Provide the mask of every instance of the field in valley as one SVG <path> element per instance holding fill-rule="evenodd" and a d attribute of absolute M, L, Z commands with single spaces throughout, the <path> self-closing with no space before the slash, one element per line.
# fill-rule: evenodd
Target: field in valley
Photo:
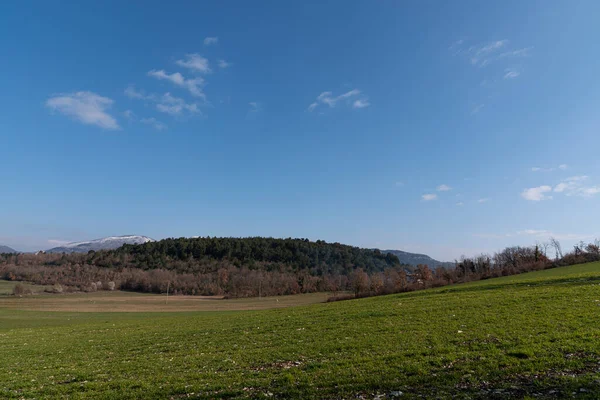
<path fill-rule="evenodd" d="M 48 294 L 40 294 L 33 296 L 0 296 L 0 310 L 52 311 L 73 312 L 171 312 L 194 311 L 224 311 L 261 310 L 322 303 L 330 296 L 326 293 L 316 293 L 286 296 L 236 299 L 223 299 L 217 296 L 170 296 L 119 291 L 103 291 L 90 293 Z M 10 293 L 15 282 L 6 282 L 4 286 L 6 287 L 5 293 Z M 26 285 L 34 290 L 40 286 Z M 10 283 L 10 292 L 8 289 Z"/>
<path fill-rule="evenodd" d="M 334 303 L 308 304 L 322 301 L 325 295 L 314 295 L 257 299 L 223 300 L 171 297 L 166 305 L 164 296 L 118 293 L 0 297 L 0 399 L 68 398 L 147 399 L 174 398 L 377 398 L 453 397 L 460 398 L 600 398 L 600 263 L 592 263 L 416 292 Z"/>

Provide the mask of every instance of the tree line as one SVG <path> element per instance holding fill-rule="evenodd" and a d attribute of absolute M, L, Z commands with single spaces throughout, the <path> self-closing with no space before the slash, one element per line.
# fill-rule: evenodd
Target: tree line
<path fill-rule="evenodd" d="M 347 289 L 350 275 L 359 268 L 371 274 L 391 269 L 403 270 L 403 266 L 396 255 L 373 250 L 322 241 L 313 242 L 306 239 L 279 239 L 258 237 L 244 238 L 207 238 L 168 239 L 137 245 L 125 245 L 116 250 L 91 252 L 84 254 L 24 254 L 0 256 L 0 278 L 15 280 L 24 280 L 47 285 L 61 284 L 68 289 L 89 291 L 104 287 L 111 281 L 117 289 L 164 294 L 169 286 L 174 294 L 207 295 L 220 295 L 234 297 L 246 297 L 306 293 L 322 291 L 342 291 Z"/>
<path fill-rule="evenodd" d="M 411 266 L 400 264 L 397 257 L 388 253 L 321 241 L 312 242 L 305 239 L 242 238 L 208 238 L 186 239 L 181 238 L 136 245 L 126 245 L 116 250 L 92 252 L 85 254 L 0 254 L 0 279 L 31 282 L 46 285 L 58 285 L 66 291 L 125 290 L 154 293 L 165 293 L 169 287 L 172 294 L 205 295 L 219 295 L 227 297 L 246 297 L 282 295 L 317 292 L 333 292 L 333 300 L 402 292 L 515 274 L 531 271 L 600 260 L 600 242 L 579 243 L 570 251 L 563 254 L 560 243 L 555 239 L 527 247 L 508 247 L 494 254 L 481 254 L 456 260 L 453 267 L 433 269 L 426 265 Z M 547 253 L 554 250 L 553 259 Z"/>

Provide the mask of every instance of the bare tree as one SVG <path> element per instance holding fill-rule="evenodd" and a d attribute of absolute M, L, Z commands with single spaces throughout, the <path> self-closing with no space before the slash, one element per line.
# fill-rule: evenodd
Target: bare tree
<path fill-rule="evenodd" d="M 563 255 L 560 243 L 556 238 L 552 237 L 550 237 L 549 242 L 550 240 L 550 245 L 554 248 L 555 252 L 555 257 L 557 260 L 563 258 Z"/>

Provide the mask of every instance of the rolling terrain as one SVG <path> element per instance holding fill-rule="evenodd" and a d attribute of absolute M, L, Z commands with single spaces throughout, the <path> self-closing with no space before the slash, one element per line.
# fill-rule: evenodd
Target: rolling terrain
<path fill-rule="evenodd" d="M 449 268 L 453 268 L 456 264 L 452 262 L 445 262 L 436 260 L 427 255 L 423 254 L 416 253 L 412 253 L 399 250 L 381 250 L 382 253 L 390 253 L 398 257 L 400 263 L 409 265 L 414 266 L 421 264 L 429 266 L 431 268 L 442 267 Z"/>
<path fill-rule="evenodd" d="M 17 251 L 7 246 L 0 245 L 0 254 L 5 253 L 17 253 Z"/>
<path fill-rule="evenodd" d="M 415 292 L 348 301 L 260 311 L 140 313 L 22 311 L 3 307 L 4 298 L 0 299 L 0 359 L 0 398 L 111 398 L 134 399 L 175 398 L 381 398 L 453 397 L 458 398 L 598 398 L 600 394 L 600 327 L 597 322 L 600 311 L 600 263 L 584 264 Z"/>

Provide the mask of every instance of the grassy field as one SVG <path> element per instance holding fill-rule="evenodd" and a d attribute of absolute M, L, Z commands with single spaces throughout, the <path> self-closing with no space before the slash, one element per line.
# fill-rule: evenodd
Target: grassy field
<path fill-rule="evenodd" d="M 148 294 L 116 291 L 116 292 L 101 291 L 103 292 L 66 294 L 47 294 L 17 297 L 13 296 L 0 298 L 0 310 L 55 311 L 78 312 L 171 312 L 194 311 L 226 311 L 259 310 L 279 308 L 284 308 L 292 306 L 307 305 L 324 302 L 330 294 L 324 293 L 317 293 L 286 296 L 225 300 L 218 297 L 188 296 L 171 296 Z"/>
<path fill-rule="evenodd" d="M 350 301 L 267 310 L 203 312 L 137 313 L 22 311 L 13 308 L 15 299 L 0 298 L 0 398 L 97 398 L 120 399 L 203 398 L 389 398 L 600 398 L 600 262 L 424 291 Z M 39 296 L 32 300 L 43 302 L 56 297 Z"/>
<path fill-rule="evenodd" d="M 9 281 L 0 280 L 0 296 L 12 295 L 13 291 L 13 288 L 19 283 L 26 289 L 30 290 L 34 293 L 43 293 L 47 286 L 29 284 L 27 283 Z"/>

